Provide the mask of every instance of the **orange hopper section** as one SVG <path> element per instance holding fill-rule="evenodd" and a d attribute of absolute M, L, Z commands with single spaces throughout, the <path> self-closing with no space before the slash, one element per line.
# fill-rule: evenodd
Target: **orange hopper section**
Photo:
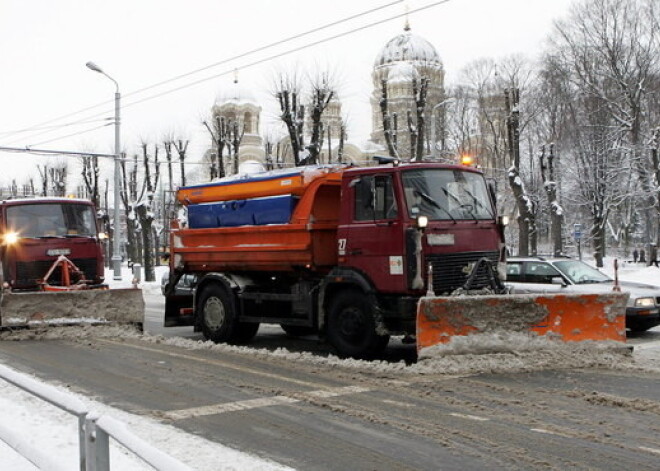
<path fill-rule="evenodd" d="M 505 331 L 510 332 L 533 332 L 541 336 L 549 336 L 565 342 L 592 340 L 598 341 L 607 340 L 625 342 L 625 308 L 628 294 L 612 292 L 605 294 L 571 294 L 483 296 L 459 297 L 426 297 L 419 300 L 417 315 L 417 350 L 448 342 L 454 337 Z"/>

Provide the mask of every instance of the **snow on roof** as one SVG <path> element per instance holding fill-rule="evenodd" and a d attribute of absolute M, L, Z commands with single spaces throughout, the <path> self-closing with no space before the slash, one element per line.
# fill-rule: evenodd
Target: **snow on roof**
<path fill-rule="evenodd" d="M 408 84 L 414 79 L 419 78 L 419 74 L 413 64 L 409 62 L 400 62 L 393 65 L 388 74 L 387 79 L 388 83 L 392 84 L 397 83 L 404 83 Z"/>
<path fill-rule="evenodd" d="M 404 33 L 400 34 L 389 40 L 375 59 L 374 67 L 379 67 L 396 62 L 405 61 L 410 61 L 428 63 L 435 63 L 442 66 L 440 58 L 434 46 L 425 39 L 406 30 Z"/>
<path fill-rule="evenodd" d="M 252 104 L 256 106 L 260 106 L 254 94 L 250 88 L 246 87 L 236 78 L 231 85 L 222 89 L 218 94 L 216 100 L 216 105 L 221 105 L 230 103 L 237 104 Z"/>

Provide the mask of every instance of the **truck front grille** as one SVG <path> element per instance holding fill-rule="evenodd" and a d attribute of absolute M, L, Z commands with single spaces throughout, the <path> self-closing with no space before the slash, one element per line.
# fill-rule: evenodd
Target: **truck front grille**
<path fill-rule="evenodd" d="M 36 285 L 37 280 L 42 279 L 53 264 L 53 261 L 34 261 L 32 262 L 17 262 L 16 266 L 17 272 L 17 286 L 29 286 Z M 85 274 L 85 279 L 92 280 L 96 279 L 97 262 L 96 258 L 71 259 L 71 261 Z M 61 270 L 58 266 L 53 272 L 49 279 L 49 284 L 53 285 L 57 285 L 61 284 Z"/>
<path fill-rule="evenodd" d="M 497 263 L 499 256 L 498 251 L 484 251 L 482 252 L 474 252 L 451 254 L 437 254 L 427 256 L 427 264 L 430 263 L 433 269 L 433 287 L 436 295 L 448 294 L 460 287 L 464 285 L 469 274 L 468 265 L 476 262 L 484 257 L 492 262 Z M 487 273 L 485 271 L 478 273 L 473 285 L 473 289 L 490 286 Z"/>

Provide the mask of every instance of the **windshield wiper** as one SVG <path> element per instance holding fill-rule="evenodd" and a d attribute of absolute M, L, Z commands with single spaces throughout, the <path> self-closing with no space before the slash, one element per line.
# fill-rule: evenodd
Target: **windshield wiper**
<path fill-rule="evenodd" d="M 453 222 L 455 225 L 456 223 L 456 219 L 451 215 L 449 211 L 436 202 L 432 197 L 416 189 L 415 188 L 414 193 L 415 194 L 419 196 L 427 202 L 433 206 L 445 212 Z"/>
<path fill-rule="evenodd" d="M 494 214 L 492 210 L 492 207 L 490 208 L 485 205 L 479 200 L 474 195 L 473 193 L 468 190 L 464 188 L 463 191 L 471 197 L 475 204 L 482 208 L 486 210 L 491 218 L 494 218 Z"/>
<path fill-rule="evenodd" d="M 478 220 L 475 215 L 474 215 L 472 206 L 463 203 L 462 200 L 446 189 L 445 188 L 441 188 L 444 193 L 449 197 L 453 199 L 458 205 L 458 207 L 462 209 L 466 208 L 470 208 L 467 212 L 472 218 L 475 222 L 478 222 Z"/>

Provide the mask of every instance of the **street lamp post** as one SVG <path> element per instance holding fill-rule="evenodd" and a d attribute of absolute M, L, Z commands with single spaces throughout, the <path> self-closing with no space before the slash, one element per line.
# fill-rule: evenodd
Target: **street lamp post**
<path fill-rule="evenodd" d="M 115 100 L 115 117 L 114 121 L 115 127 L 115 142 L 114 165 L 114 207 L 113 254 L 112 258 L 113 264 L 113 280 L 122 280 L 121 271 L 121 234 L 120 211 L 120 190 L 121 186 L 120 171 L 120 161 L 121 157 L 120 144 L 120 95 L 119 86 L 116 80 L 111 77 L 93 62 L 87 62 L 86 66 L 90 69 L 103 75 L 110 79 L 116 85 Z"/>

